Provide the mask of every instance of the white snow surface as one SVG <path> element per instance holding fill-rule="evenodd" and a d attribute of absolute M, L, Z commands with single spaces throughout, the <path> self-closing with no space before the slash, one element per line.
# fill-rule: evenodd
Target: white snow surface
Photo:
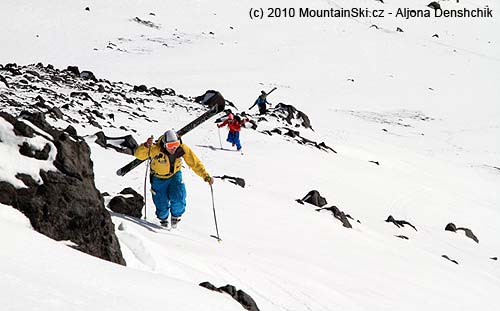
<path fill-rule="evenodd" d="M 218 131 L 211 120 L 184 137 L 212 175 L 242 176 L 247 184 L 244 189 L 218 179 L 213 187 L 221 244 L 211 237 L 215 230 L 210 188 L 188 168 L 183 169 L 188 192 L 188 208 L 177 230 L 166 231 L 159 228 L 149 192 L 147 196 L 147 221 L 112 214 L 127 268 L 83 254 L 67 246 L 71 241 L 56 242 L 34 231 L 22 214 L 8 206 L 0 205 L 0 305 L 2 310 L 244 310 L 230 295 L 213 292 L 197 285 L 207 280 L 216 286 L 231 284 L 251 295 L 261 310 L 500 310 L 500 263 L 489 258 L 500 256 L 500 90 L 497 85 L 500 78 L 500 1 L 439 1 L 443 7 L 492 8 L 494 18 L 470 19 L 339 18 L 285 18 L 250 20 L 249 8 L 381 8 L 393 13 L 398 7 L 425 8 L 429 1 L 396 1 L 342 0 L 204 1 L 200 0 L 42 1 L 17 0 L 0 2 L 2 33 L 1 63 L 50 63 L 61 69 L 74 64 L 108 80 L 171 88 L 187 96 L 198 96 L 208 89 L 217 89 L 242 111 L 251 106 L 261 89 L 279 88 L 268 98 L 274 104 L 281 102 L 293 105 L 310 117 L 314 131 L 301 129 L 303 135 L 333 147 L 337 155 L 293 143 L 280 136 L 268 136 L 246 128 L 240 133 L 245 155 L 202 147 L 219 147 Z M 121 178 L 114 171 L 133 158 L 99 146 L 87 139 L 92 151 L 97 189 L 114 195 L 127 186 L 143 193 L 145 164 Z M 39 169 L 55 169 L 50 162 L 12 156 L 21 140 L 13 135 L 11 126 L 0 118 L 0 180 L 24 187 L 14 174 L 25 173 L 36 177 Z M 181 108 L 155 107 L 147 113 L 159 123 L 128 119 L 115 110 L 117 125 L 129 124 L 138 130 L 137 141 L 183 125 L 194 117 Z M 317 212 L 314 206 L 294 202 L 316 188 L 328 201 L 356 219 L 348 230 L 327 211 Z M 448 222 L 472 229 L 479 239 L 479 244 L 459 233 L 443 231 Z M 400 228 L 384 221 L 390 215 L 411 222 L 418 229 Z M 129 134 L 117 128 L 104 128 L 107 136 L 120 136 Z M 75 126 L 80 135 L 92 135 L 98 130 Z M 41 149 L 48 142 L 39 137 L 28 142 Z M 152 22 L 155 28 L 132 21 L 135 17 Z M 457 261 L 458 265 L 442 258 L 444 254 Z M 408 241 L 394 235 L 407 235 Z"/>

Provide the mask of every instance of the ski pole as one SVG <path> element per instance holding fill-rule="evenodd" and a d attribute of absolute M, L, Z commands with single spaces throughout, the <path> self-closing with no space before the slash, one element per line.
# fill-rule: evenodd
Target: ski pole
<path fill-rule="evenodd" d="M 216 230 L 217 236 L 214 237 L 217 238 L 218 242 L 221 242 L 221 240 L 219 236 L 217 221 L 215 208 L 214 199 L 213 189 L 212 185 L 210 185 L 212 201 L 213 210 L 215 223 Z"/>
<path fill-rule="evenodd" d="M 218 132 L 220 145 L 220 149 L 222 150 L 223 149 L 222 146 L 221 137 L 220 132 L 220 128 L 218 128 Z"/>
<path fill-rule="evenodd" d="M 146 217 L 143 219 L 147 220 L 147 199 L 146 194 L 147 196 L 147 189 L 146 191 L 147 185 L 147 178 L 150 162 L 152 160 L 149 160 L 146 166 L 146 169 L 144 183 L 144 213 L 145 213 L 144 217 Z"/>
<path fill-rule="evenodd" d="M 151 151 L 151 146 L 150 144 L 148 152 L 148 156 L 149 160 L 146 166 L 146 169 L 144 183 L 144 208 L 145 218 L 143 219 L 147 220 L 147 196 L 146 198 L 147 192 L 146 190 L 147 186 L 147 177 L 149 168 L 151 161 L 150 155 Z M 150 138 L 153 139 L 153 135 L 152 134 Z"/>

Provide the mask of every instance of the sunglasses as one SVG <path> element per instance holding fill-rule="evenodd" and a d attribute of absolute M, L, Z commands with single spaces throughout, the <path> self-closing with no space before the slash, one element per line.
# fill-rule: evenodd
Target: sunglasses
<path fill-rule="evenodd" d="M 180 146 L 180 141 L 175 141 L 173 142 L 167 142 L 165 143 L 165 147 L 168 149 L 172 149 L 176 148 Z"/>

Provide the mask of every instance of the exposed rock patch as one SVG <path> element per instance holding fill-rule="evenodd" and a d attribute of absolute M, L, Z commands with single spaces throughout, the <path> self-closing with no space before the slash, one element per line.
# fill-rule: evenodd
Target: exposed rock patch
<path fill-rule="evenodd" d="M 108 207 L 114 212 L 137 218 L 142 218 L 142 209 L 144 205 L 144 199 L 142 195 L 141 195 L 131 188 L 125 188 L 119 193 L 123 195 L 113 197 L 109 202 Z"/>
<path fill-rule="evenodd" d="M 23 183 L 25 187 L 17 188 L 6 182 L 0 182 L 0 202 L 10 205 L 23 213 L 30 221 L 35 230 L 56 240 L 70 240 L 76 244 L 75 248 L 91 255 L 120 264 L 125 264 L 118 241 L 114 233 L 114 227 L 109 214 L 104 207 L 102 198 L 94 183 L 93 163 L 90 159 L 90 149 L 84 141 L 69 139 L 68 134 L 54 128 L 47 123 L 43 114 L 23 112 L 22 117 L 26 123 L 11 116 L 3 117 L 7 114 L 2 113 L 2 117 L 11 124 L 21 130 L 15 131 L 16 135 L 24 133 L 35 138 L 40 135 L 49 141 L 42 150 L 33 149 L 29 143 L 22 144 L 20 154 L 11 156 L 16 157 L 32 156 L 42 161 L 46 160 L 48 153 L 52 154 L 53 164 L 57 170 L 39 170 L 40 180 L 35 180 L 30 175 L 18 173 L 14 177 Z M 35 125 L 38 129 L 27 130 L 27 121 Z M 51 151 L 51 145 L 57 150 Z M 43 135 L 38 131 L 43 131 Z"/>
<path fill-rule="evenodd" d="M 414 226 L 410 223 L 404 220 L 395 220 L 393 216 L 391 215 L 384 221 L 389 222 L 390 222 L 397 226 L 399 228 L 403 227 L 406 225 L 410 226 L 411 227 L 416 231 L 417 231 L 416 227 Z"/>
<path fill-rule="evenodd" d="M 224 286 L 218 288 L 209 282 L 203 282 L 199 284 L 199 285 L 208 289 L 211 290 L 222 293 L 226 293 L 230 295 L 234 299 L 240 303 L 245 310 L 254 311 L 258 311 L 260 310 L 257 305 L 253 298 L 246 293 L 242 290 L 238 290 L 232 285 L 228 284 Z"/>
<path fill-rule="evenodd" d="M 327 202 L 325 198 L 321 196 L 319 192 L 316 190 L 312 190 L 301 199 L 297 199 L 296 201 L 301 204 L 304 204 L 304 202 L 309 203 L 318 207 L 322 207 L 327 204 Z"/>
<path fill-rule="evenodd" d="M 451 223 L 449 223 L 445 228 L 446 231 L 451 231 L 453 232 L 460 231 L 460 230 L 465 232 L 465 235 L 469 238 L 473 240 L 477 243 L 479 243 L 479 241 L 477 237 L 472 231 L 471 229 L 461 227 L 457 228 L 455 224 Z"/>

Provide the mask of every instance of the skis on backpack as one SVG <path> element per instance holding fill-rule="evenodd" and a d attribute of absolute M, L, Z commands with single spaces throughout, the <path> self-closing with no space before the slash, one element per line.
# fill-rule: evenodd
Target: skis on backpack
<path fill-rule="evenodd" d="M 177 131 L 178 136 L 181 137 L 201 124 L 212 117 L 223 111 L 225 106 L 225 101 L 223 100 L 221 101 L 216 101 L 212 107 L 207 111 L 188 124 L 184 126 L 184 127 Z M 116 175 L 123 176 L 146 160 L 140 160 L 136 158 L 121 168 L 116 171 Z"/>

